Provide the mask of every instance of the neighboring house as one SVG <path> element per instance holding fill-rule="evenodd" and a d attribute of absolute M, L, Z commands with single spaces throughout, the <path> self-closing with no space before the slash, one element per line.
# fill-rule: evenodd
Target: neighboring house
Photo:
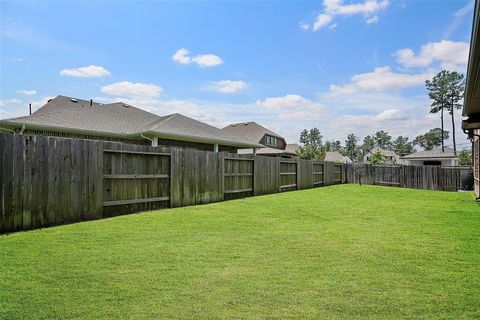
<path fill-rule="evenodd" d="M 80 138 L 124 142 L 142 144 L 149 144 L 153 146 L 167 146 L 234 153 L 240 148 L 250 148 L 263 147 L 259 143 L 251 142 L 237 135 L 232 135 L 225 131 L 177 113 L 165 116 L 160 116 L 137 108 L 121 102 L 104 104 L 63 96 L 58 96 L 49 101 L 31 115 L 9 119 L 0 120 L 0 131 L 6 131 L 20 133 Z"/>
<path fill-rule="evenodd" d="M 466 86 L 463 110 L 463 116 L 468 118 L 462 122 L 462 128 L 473 142 L 473 160 L 474 182 L 475 186 L 474 189 L 477 196 L 480 196 L 480 5 L 479 1 L 476 1 L 474 11 L 472 36 L 471 39 L 469 59 L 467 69 Z"/>
<path fill-rule="evenodd" d="M 262 145 L 267 148 L 281 150 L 285 150 L 287 145 L 286 141 L 283 137 L 264 127 L 260 125 L 255 122 L 243 122 L 239 123 L 231 124 L 220 130 L 230 135 L 246 141 L 252 144 L 258 144 Z M 252 150 L 252 154 L 253 153 L 259 152 L 259 149 L 256 150 Z"/>
<path fill-rule="evenodd" d="M 369 163 L 373 154 L 379 152 L 383 155 L 385 163 L 388 164 L 395 164 L 399 163 L 399 159 L 401 159 L 393 151 L 384 149 L 377 147 L 376 147 L 366 154 L 365 155 L 363 161 L 365 163 Z"/>
<path fill-rule="evenodd" d="M 330 152 L 326 152 L 326 155 L 324 161 L 328 161 L 346 163 L 352 163 L 352 161 L 349 157 L 345 156 L 344 156 L 337 151 L 334 151 Z"/>
<path fill-rule="evenodd" d="M 405 164 L 410 165 L 427 165 L 450 166 L 458 166 L 458 156 L 454 155 L 454 150 L 451 148 L 445 147 L 443 153 L 441 148 L 437 148 L 435 149 L 422 151 L 414 153 L 401 157 Z"/>
<path fill-rule="evenodd" d="M 284 150 L 273 148 L 260 148 L 256 150 L 256 154 L 259 155 L 277 157 L 292 158 L 296 155 L 296 151 L 301 147 L 297 144 L 287 144 Z M 237 154 L 253 154 L 253 149 L 239 149 Z"/>

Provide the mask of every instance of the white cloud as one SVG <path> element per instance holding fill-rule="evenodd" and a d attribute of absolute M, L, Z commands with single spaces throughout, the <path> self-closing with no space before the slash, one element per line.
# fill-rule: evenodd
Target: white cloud
<path fill-rule="evenodd" d="M 32 105 L 32 111 L 36 111 L 39 108 L 47 103 L 49 99 L 55 98 L 50 96 L 46 96 L 34 101 L 24 101 L 16 98 L 0 100 L 0 118 L 10 118 L 29 115 L 29 108 L 28 104 L 31 103 Z"/>
<path fill-rule="evenodd" d="M 408 115 L 405 111 L 398 109 L 387 109 L 375 116 L 375 119 L 380 121 L 389 120 L 394 120 L 399 121 L 408 119 Z"/>
<path fill-rule="evenodd" d="M 275 110 L 279 110 L 287 108 L 301 108 L 312 103 L 311 101 L 299 95 L 293 94 L 289 94 L 279 97 L 267 98 L 264 100 L 257 100 L 256 104 L 259 106 L 265 107 L 269 109 Z"/>
<path fill-rule="evenodd" d="M 374 92 L 391 91 L 422 85 L 424 84 L 425 80 L 429 79 L 433 76 L 433 72 L 428 71 L 423 73 L 416 74 L 398 73 L 392 72 L 389 66 L 375 68 L 373 72 L 358 74 L 351 77 L 351 83 L 344 85 L 337 85 L 333 84 L 331 85 L 329 94 L 330 96 L 351 94 L 359 92 Z"/>
<path fill-rule="evenodd" d="M 378 23 L 379 19 L 379 17 L 375 15 L 375 16 L 368 18 L 365 22 L 368 24 L 374 24 Z"/>
<path fill-rule="evenodd" d="M 17 90 L 17 93 L 23 94 L 28 96 L 32 96 L 36 94 L 38 92 L 35 90 Z"/>
<path fill-rule="evenodd" d="M 127 81 L 119 82 L 104 86 L 101 88 L 101 92 L 110 95 L 118 96 L 123 97 L 137 97 L 148 98 L 157 97 L 161 95 L 162 91 L 162 87 L 152 84 L 138 83 L 134 83 Z"/>
<path fill-rule="evenodd" d="M 389 4 L 389 0 L 365 0 L 359 3 L 345 4 L 344 5 L 343 0 L 324 0 L 323 3 L 324 11 L 317 15 L 312 30 L 316 31 L 331 24 L 335 16 L 344 16 L 363 15 L 366 23 L 371 24 L 377 23 L 379 20 L 377 13 L 387 8 Z M 336 27 L 335 23 L 332 28 Z"/>
<path fill-rule="evenodd" d="M 13 105 L 19 104 L 23 102 L 22 100 L 15 98 L 11 98 L 13 99 L 8 99 L 0 100 L 0 106 L 4 106 Z"/>
<path fill-rule="evenodd" d="M 331 16 L 327 14 L 319 14 L 316 18 L 316 19 L 313 25 L 313 31 L 316 31 L 323 27 L 328 25 L 332 20 L 332 16 Z"/>
<path fill-rule="evenodd" d="M 182 64 L 189 64 L 191 61 L 190 57 L 188 56 L 190 53 L 190 51 L 184 48 L 180 48 L 182 49 L 177 50 L 172 57 L 173 60 L 178 62 Z"/>
<path fill-rule="evenodd" d="M 330 29 L 335 29 L 338 25 L 338 23 L 333 23 L 335 24 L 331 24 L 327 27 Z"/>
<path fill-rule="evenodd" d="M 215 55 L 211 54 L 202 54 L 204 55 L 199 55 L 193 58 L 192 57 L 192 61 L 201 67 L 210 67 L 217 66 L 223 64 L 223 60 L 219 57 Z"/>
<path fill-rule="evenodd" d="M 386 0 L 366 0 L 362 2 L 347 5 L 343 4 L 343 0 L 324 0 L 325 11 L 330 14 L 335 15 L 344 15 L 348 16 L 360 14 L 367 16 L 371 15 L 375 13 L 388 7 L 390 1 Z"/>
<path fill-rule="evenodd" d="M 210 82 L 206 89 L 209 90 L 217 91 L 223 93 L 234 93 L 241 90 L 245 89 L 248 86 L 246 82 L 242 81 L 226 80 L 223 80 L 219 81 L 214 81 Z"/>
<path fill-rule="evenodd" d="M 184 48 L 180 48 L 182 49 L 177 50 L 172 57 L 173 60 L 182 64 L 187 64 L 194 63 L 201 67 L 212 67 L 217 66 L 223 64 L 223 60 L 219 56 L 212 54 L 203 54 L 192 57 L 190 57 L 190 51 Z"/>
<path fill-rule="evenodd" d="M 305 98 L 299 95 L 293 94 L 287 94 L 286 96 L 267 98 L 264 100 L 256 100 L 256 106 L 264 110 L 276 113 L 278 118 L 284 120 L 296 120 L 298 121 L 311 120 L 320 115 L 325 109 L 323 105 Z"/>
<path fill-rule="evenodd" d="M 302 22 L 300 22 L 299 25 L 300 28 L 306 31 L 307 30 L 310 28 L 310 25 L 306 23 Z"/>
<path fill-rule="evenodd" d="M 431 42 L 422 46 L 419 53 L 417 55 L 412 49 L 408 48 L 399 50 L 394 53 L 398 63 L 405 67 L 427 67 L 436 62 L 438 62 L 442 68 L 448 68 L 456 70 L 466 66 L 468 61 L 469 49 L 469 44 L 466 42 L 456 42 L 445 40 L 438 42 Z"/>
<path fill-rule="evenodd" d="M 60 71 L 60 75 L 65 76 L 79 77 L 86 78 L 103 77 L 112 75 L 110 73 L 110 72 L 103 67 L 101 66 L 90 65 L 90 66 L 76 68 L 64 69 Z"/>

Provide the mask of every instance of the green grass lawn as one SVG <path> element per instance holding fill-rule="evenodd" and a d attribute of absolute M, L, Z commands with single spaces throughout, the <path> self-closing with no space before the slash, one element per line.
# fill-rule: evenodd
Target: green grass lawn
<path fill-rule="evenodd" d="M 410 318 L 449 319 L 480 319 L 480 208 L 471 193 L 455 193 L 368 186 L 341 185 L 192 207 L 165 210 L 0 236 L 0 319 L 52 318 L 119 319 L 166 318 L 217 319 L 221 318 L 246 319 L 260 318 L 335 319 L 406 319 Z"/>

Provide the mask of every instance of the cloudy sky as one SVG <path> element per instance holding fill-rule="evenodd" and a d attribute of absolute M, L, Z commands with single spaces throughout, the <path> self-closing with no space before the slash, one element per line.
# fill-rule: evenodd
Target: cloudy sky
<path fill-rule="evenodd" d="M 285 136 L 291 142 L 296 142 L 302 128 L 318 127 L 326 138 L 344 140 L 348 132 L 362 136 L 384 129 L 395 135 L 415 136 L 439 125 L 439 117 L 428 113 L 429 102 L 424 89 L 424 81 L 443 68 L 465 72 L 467 62 L 473 10 L 473 0 L 461 1 L 326 0 L 322 1 L 179 2 L 41 2 L 0 2 L 0 119 L 27 114 L 29 101 L 37 108 L 50 98 L 59 94 L 104 102 L 120 100 L 162 115 L 178 112 L 220 127 L 229 123 L 254 120 Z M 459 142 L 467 142 L 458 129 Z"/>

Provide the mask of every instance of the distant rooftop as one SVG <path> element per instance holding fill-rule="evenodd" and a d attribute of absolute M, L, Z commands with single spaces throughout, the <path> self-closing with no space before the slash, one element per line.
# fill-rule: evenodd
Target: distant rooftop
<path fill-rule="evenodd" d="M 401 159 L 418 159 L 439 158 L 454 158 L 458 157 L 454 154 L 454 149 L 448 147 L 444 147 L 445 152 L 442 152 L 441 148 L 437 148 L 430 150 L 426 150 L 414 153 L 401 157 Z"/>
<path fill-rule="evenodd" d="M 328 151 L 330 152 L 326 152 L 326 155 L 324 161 L 340 162 L 345 163 L 352 163 L 351 159 L 348 157 L 344 156 L 337 151 Z"/>
<path fill-rule="evenodd" d="M 221 129 L 221 130 L 234 136 L 241 137 L 251 143 L 260 143 L 261 139 L 266 135 L 272 136 L 282 140 L 286 140 L 283 137 L 263 126 L 262 126 L 255 122 L 241 122 L 232 124 L 231 124 Z"/>
<path fill-rule="evenodd" d="M 384 156 L 392 157 L 396 157 L 397 156 L 394 151 L 385 149 L 379 147 L 375 147 L 369 152 L 373 154 L 374 153 L 379 152 Z"/>

